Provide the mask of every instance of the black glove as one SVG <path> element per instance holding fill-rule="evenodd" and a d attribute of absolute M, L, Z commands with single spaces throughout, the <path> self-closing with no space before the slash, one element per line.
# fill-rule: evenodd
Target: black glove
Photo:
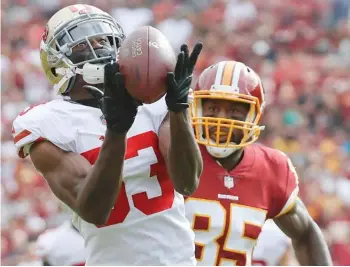
<path fill-rule="evenodd" d="M 127 91 L 125 87 L 125 80 L 123 75 L 119 71 L 119 64 L 114 62 L 115 63 L 108 63 L 104 68 L 104 92 L 95 87 L 87 85 L 84 86 L 93 96 L 99 100 L 101 110 L 105 117 L 108 129 L 116 133 L 126 133 L 132 125 L 135 119 L 137 112 L 137 108 L 143 103 L 134 99 Z"/>
<path fill-rule="evenodd" d="M 194 48 L 190 56 L 188 47 L 185 43 L 181 47 L 181 52 L 179 53 L 176 65 L 174 72 L 169 72 L 167 76 L 167 80 L 168 86 L 167 93 L 165 99 L 169 110 L 175 112 L 179 112 L 184 110 L 189 107 L 188 100 L 188 96 L 190 87 L 192 80 L 192 76 L 193 70 L 203 46 L 202 43 L 197 43 Z"/>

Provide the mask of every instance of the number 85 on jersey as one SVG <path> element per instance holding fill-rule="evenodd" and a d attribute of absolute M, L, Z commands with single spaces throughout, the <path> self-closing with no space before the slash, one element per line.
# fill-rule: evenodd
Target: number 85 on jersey
<path fill-rule="evenodd" d="M 266 218 L 266 210 L 246 206 L 228 202 L 220 203 L 221 201 L 192 198 L 190 197 L 186 199 L 186 217 L 190 222 L 195 233 L 196 257 L 199 265 L 215 266 L 216 265 L 229 265 L 227 266 L 238 265 L 243 266 L 251 264 L 251 260 L 252 252 Z"/>

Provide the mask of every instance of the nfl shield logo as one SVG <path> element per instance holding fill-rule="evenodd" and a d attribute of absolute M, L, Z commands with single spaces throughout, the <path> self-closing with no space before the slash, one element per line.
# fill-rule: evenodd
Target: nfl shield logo
<path fill-rule="evenodd" d="M 233 177 L 229 176 L 224 176 L 224 183 L 225 187 L 226 187 L 230 189 L 234 187 L 234 181 Z"/>

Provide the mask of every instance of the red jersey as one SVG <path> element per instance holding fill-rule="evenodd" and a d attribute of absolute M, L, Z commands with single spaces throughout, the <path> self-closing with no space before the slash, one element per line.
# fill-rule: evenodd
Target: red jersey
<path fill-rule="evenodd" d="M 195 233 L 196 257 L 199 265 L 251 265 L 252 251 L 266 219 L 273 218 L 287 212 L 292 208 L 298 193 L 298 178 L 290 159 L 280 151 L 257 144 L 253 144 L 245 148 L 242 160 L 233 170 L 227 171 L 207 152 L 205 147 L 201 146 L 204 167 L 199 186 L 195 193 L 190 197 L 186 199 L 186 216 L 189 220 Z"/>

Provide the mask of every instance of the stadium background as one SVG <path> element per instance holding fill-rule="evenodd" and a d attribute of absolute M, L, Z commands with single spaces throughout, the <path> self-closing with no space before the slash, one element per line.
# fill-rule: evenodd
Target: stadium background
<path fill-rule="evenodd" d="M 44 231 L 55 226 L 67 218 L 42 178 L 34 170 L 29 160 L 19 160 L 12 142 L 11 125 L 14 118 L 26 106 L 51 99 L 53 94 L 40 66 L 39 55 L 39 41 L 50 16 L 64 6 L 77 3 L 92 4 L 108 12 L 120 22 L 127 34 L 140 25 L 152 25 L 158 28 L 166 35 L 177 50 L 184 41 L 191 44 L 200 39 L 205 48 L 197 65 L 196 74 L 212 63 L 227 59 L 242 61 L 257 71 L 262 77 L 267 93 L 268 104 L 263 121 L 267 128 L 259 141 L 288 153 L 295 165 L 300 178 L 301 197 L 306 204 L 311 214 L 325 234 L 336 265 L 350 265 L 350 45 L 350 22 L 349 15 L 350 1 L 346 0 L 189 0 L 161 0 L 157 1 L 141 0 L 89 0 L 78 2 L 67 0 L 1 0 L 1 90 L 2 96 L 1 119 L 2 130 L 1 175 L 1 255 L 2 265 L 14 265 L 35 260 L 34 245 L 37 236 Z"/>

